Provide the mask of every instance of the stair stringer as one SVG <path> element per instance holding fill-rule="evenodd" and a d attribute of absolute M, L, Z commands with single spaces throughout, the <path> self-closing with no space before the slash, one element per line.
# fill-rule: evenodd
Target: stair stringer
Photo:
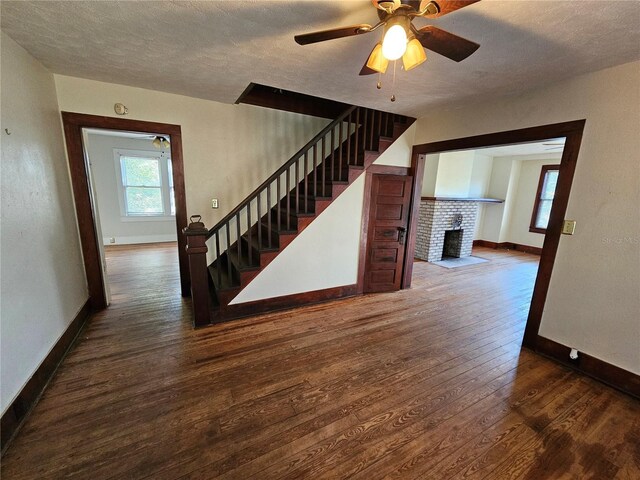
<path fill-rule="evenodd" d="M 293 239 L 291 243 L 257 274 L 247 286 L 230 302 L 228 306 L 272 298 L 333 288 L 348 285 L 355 285 L 357 281 L 365 175 L 360 175 L 300 233 Z M 415 124 L 413 124 L 380 154 L 372 164 L 410 167 Z"/>

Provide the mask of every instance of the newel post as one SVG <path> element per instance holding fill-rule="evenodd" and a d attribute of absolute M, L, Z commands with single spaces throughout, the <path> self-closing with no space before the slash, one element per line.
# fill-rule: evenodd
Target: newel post
<path fill-rule="evenodd" d="M 193 324 L 195 328 L 210 324 L 210 300 L 207 263 L 206 254 L 208 250 L 206 243 L 206 236 L 208 232 L 199 215 L 190 216 L 190 224 L 182 230 L 186 238 L 186 251 L 188 255 L 191 285 L 191 292 L 193 311 L 194 315 Z"/>

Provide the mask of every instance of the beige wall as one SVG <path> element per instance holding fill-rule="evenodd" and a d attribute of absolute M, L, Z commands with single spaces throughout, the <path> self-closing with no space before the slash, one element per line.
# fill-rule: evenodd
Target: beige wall
<path fill-rule="evenodd" d="M 496 99 L 453 110 L 435 110 L 419 120 L 415 139 L 417 144 L 579 119 L 587 120 L 566 217 L 578 221 L 575 235 L 561 238 L 540 332 L 544 336 L 636 373 L 640 373 L 640 209 L 640 61 L 573 78 L 523 95 Z"/>
<path fill-rule="evenodd" d="M 329 120 L 246 105 L 231 105 L 167 93 L 65 76 L 55 75 L 60 110 L 116 117 L 112 106 L 119 101 L 130 109 L 126 118 L 182 125 L 187 210 L 188 215 L 201 214 L 206 225 L 211 227 L 250 193 L 325 126 Z M 214 197 L 219 199 L 220 209 L 211 209 L 211 201 Z"/>
<path fill-rule="evenodd" d="M 21 47 L 3 33 L 1 37 L 1 197 L 2 213 L 1 238 L 1 361 L 1 407 L 4 412 L 64 332 L 88 297 L 69 177 L 61 132 L 61 125 L 53 76 Z"/>

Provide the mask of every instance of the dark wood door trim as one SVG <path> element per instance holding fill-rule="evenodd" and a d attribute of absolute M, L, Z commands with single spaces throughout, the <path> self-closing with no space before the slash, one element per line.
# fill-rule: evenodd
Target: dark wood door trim
<path fill-rule="evenodd" d="M 181 282 L 181 291 L 183 296 L 188 296 L 190 291 L 188 261 L 185 248 L 186 244 L 182 229 L 187 226 L 186 198 L 184 179 L 184 170 L 181 133 L 181 127 L 177 125 L 67 112 L 62 112 L 62 117 L 75 204 L 91 306 L 95 310 L 106 308 L 102 268 L 97 237 L 83 143 L 82 128 L 95 128 L 150 133 L 162 133 L 170 135 L 173 179 L 174 184 L 179 265 Z"/>
<path fill-rule="evenodd" d="M 368 231 L 371 202 L 371 190 L 373 175 L 376 174 L 401 175 L 408 175 L 411 168 L 386 165 L 377 165 L 373 164 L 366 170 L 365 179 L 364 193 L 360 240 L 357 285 L 357 295 L 363 294 L 364 290 L 364 281 L 366 258 L 368 239 Z"/>
<path fill-rule="evenodd" d="M 407 234 L 406 249 L 403 268 L 402 289 L 410 289 L 412 276 L 414 255 L 416 243 L 417 227 L 417 222 L 421 200 L 421 195 L 425 164 L 425 158 L 421 155 L 412 155 L 412 164 L 410 172 L 413 178 L 411 202 L 409 213 L 408 230 Z"/>
<path fill-rule="evenodd" d="M 424 155 L 442 152 L 539 141 L 554 138 L 565 137 L 566 141 L 561 160 L 557 189 L 543 246 L 529 314 L 524 332 L 523 345 L 536 350 L 539 338 L 539 330 L 544 306 L 548 292 L 551 275 L 560 239 L 562 224 L 565 215 L 586 119 L 573 121 L 481 135 L 422 144 L 413 147 L 412 156 L 412 170 L 414 174 L 414 200 L 421 190 L 424 165 Z M 405 288 L 410 287 L 413 257 L 415 250 L 415 234 L 420 202 L 419 195 L 412 205 L 409 227 L 410 240 L 407 244 L 407 250 L 405 258 Z"/>

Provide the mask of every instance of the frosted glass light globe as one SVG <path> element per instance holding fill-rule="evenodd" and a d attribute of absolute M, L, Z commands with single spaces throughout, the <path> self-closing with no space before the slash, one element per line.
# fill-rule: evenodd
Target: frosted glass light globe
<path fill-rule="evenodd" d="M 382 53 L 384 57 L 391 61 L 399 59 L 405 53 L 407 46 L 407 36 L 404 28 L 400 25 L 394 25 L 389 28 L 384 37 L 382 45 Z"/>

